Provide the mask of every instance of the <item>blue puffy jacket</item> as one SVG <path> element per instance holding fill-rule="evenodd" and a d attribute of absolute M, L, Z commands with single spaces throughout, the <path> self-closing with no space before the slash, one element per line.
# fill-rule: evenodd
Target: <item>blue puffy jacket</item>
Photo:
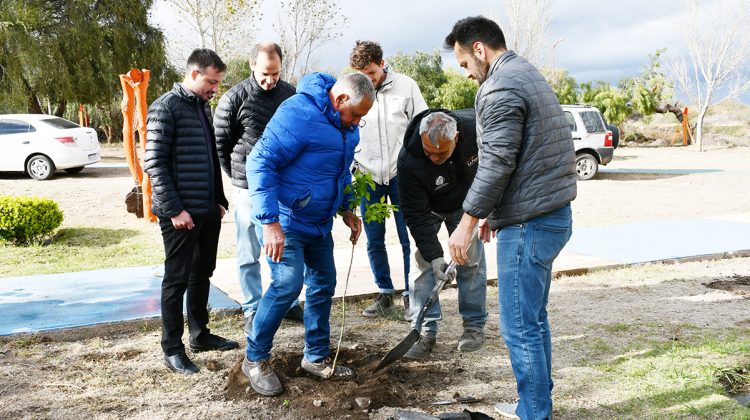
<path fill-rule="evenodd" d="M 254 219 L 262 224 L 279 221 L 284 231 L 324 236 L 330 233 L 335 213 L 351 200 L 351 196 L 345 197 L 344 188 L 351 183 L 350 167 L 352 163 L 355 148 L 359 142 L 359 130 L 358 126 L 345 128 L 341 127 L 340 114 L 333 109 L 328 93 L 337 79 L 323 73 L 313 73 L 304 77 L 299 83 L 296 94 L 283 102 L 269 122 L 261 138 L 256 144 L 247 159 L 246 172 Z"/>

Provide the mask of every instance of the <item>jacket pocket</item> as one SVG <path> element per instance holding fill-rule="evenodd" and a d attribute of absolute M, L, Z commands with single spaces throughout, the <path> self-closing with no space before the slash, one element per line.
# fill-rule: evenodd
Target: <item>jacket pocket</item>
<path fill-rule="evenodd" d="M 293 200 L 290 206 L 291 210 L 294 211 L 302 210 L 311 202 L 312 198 L 311 189 L 306 189 L 304 193 L 299 197 Z"/>

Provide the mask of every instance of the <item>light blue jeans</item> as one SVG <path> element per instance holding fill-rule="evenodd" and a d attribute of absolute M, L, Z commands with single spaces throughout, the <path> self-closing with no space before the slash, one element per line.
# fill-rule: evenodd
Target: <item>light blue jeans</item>
<path fill-rule="evenodd" d="M 283 255 L 281 261 L 277 263 L 267 258 L 271 271 L 272 280 L 268 289 L 261 299 L 253 320 L 252 333 L 247 339 L 246 355 L 249 360 L 255 362 L 269 359 L 274 336 L 280 325 L 284 315 L 296 297 L 300 294 L 303 284 L 306 285 L 306 298 L 304 316 L 305 338 L 304 359 L 316 363 L 325 360 L 330 351 L 330 311 L 336 284 L 336 272 L 333 254 L 333 241 L 331 233 L 325 236 L 314 236 L 293 232 L 285 232 L 286 237 Z"/>
<path fill-rule="evenodd" d="M 476 260 L 469 264 L 458 266 L 456 280 L 458 288 L 458 308 L 463 320 L 463 328 L 476 331 L 482 332 L 487 318 L 486 303 L 486 261 L 482 242 L 477 238 L 477 251 Z M 418 277 L 412 281 L 411 287 L 410 310 L 412 317 L 412 327 L 415 328 L 417 315 L 421 307 L 428 299 L 436 283 L 435 276 L 430 261 L 426 261 L 417 250 L 416 259 L 420 273 Z M 437 321 L 441 319 L 441 308 L 439 298 L 429 309 L 425 315 L 421 331 L 422 335 L 436 337 L 438 330 Z M 435 235 L 437 235 L 443 222 L 451 234 L 460 221 L 464 211 L 460 209 L 448 214 L 441 214 L 433 213 Z"/>
<path fill-rule="evenodd" d="M 551 417 L 552 409 L 551 391 L 553 387 L 551 334 L 546 307 L 551 283 L 552 263 L 572 235 L 572 219 L 571 208 L 569 204 L 561 208 L 523 223 L 503 227 L 497 231 L 497 251 L 500 324 L 503 338 L 509 350 L 511 363 L 516 379 L 519 402 L 516 414 L 522 419 L 546 419 Z"/>
<path fill-rule="evenodd" d="M 234 187 L 235 221 L 236 228 L 237 246 L 236 256 L 239 281 L 243 294 L 241 305 L 244 317 L 254 316 L 262 295 L 262 286 L 260 270 L 260 260 L 261 246 L 251 217 L 252 211 L 250 197 L 247 189 Z M 293 304 L 299 305 L 298 298 Z"/>
<path fill-rule="evenodd" d="M 375 282 L 379 289 L 380 293 L 392 294 L 394 290 L 385 242 L 385 235 L 386 231 L 385 222 L 364 222 L 366 206 L 375 203 L 379 203 L 382 197 L 387 197 L 386 202 L 398 206 L 400 203 L 398 189 L 398 178 L 394 177 L 390 180 L 388 185 L 377 184 L 374 190 L 368 188 L 369 199 L 363 199 L 360 208 L 365 232 L 367 239 L 367 248 L 370 265 L 375 278 Z M 409 295 L 409 287 L 408 276 L 410 269 L 410 240 L 406 225 L 401 211 L 396 211 L 393 215 L 402 251 L 403 258 L 405 295 Z"/>

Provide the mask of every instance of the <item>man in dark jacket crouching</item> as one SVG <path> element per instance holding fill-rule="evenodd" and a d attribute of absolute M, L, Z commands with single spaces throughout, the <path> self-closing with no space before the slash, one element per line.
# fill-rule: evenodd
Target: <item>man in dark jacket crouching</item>
<path fill-rule="evenodd" d="M 147 115 L 147 139 L 144 167 L 153 184 L 152 211 L 158 216 L 165 249 L 164 274 L 161 293 L 162 337 L 161 344 L 167 367 L 176 372 L 190 374 L 198 372 L 198 368 L 187 356 L 182 342 L 183 326 L 183 298 L 186 291 L 190 349 L 195 352 L 210 350 L 230 350 L 238 347 L 238 343 L 210 333 L 207 325 L 209 321 L 207 307 L 210 285 L 209 280 L 215 268 L 221 220 L 229 206 L 224 194 L 211 119 L 211 111 L 207 102 L 217 91 L 226 66 L 213 50 L 197 49 L 189 56 L 184 81 L 152 103 Z"/>
<path fill-rule="evenodd" d="M 446 110 L 427 110 L 415 116 L 407 129 L 403 147 L 398 157 L 399 189 L 401 193 L 401 210 L 418 249 L 416 259 L 420 273 L 410 286 L 412 323 L 416 322 L 417 312 L 430 295 L 437 281 L 445 278 L 447 265 L 438 235 L 443 223 L 451 234 L 463 216 L 462 204 L 475 175 L 478 162 L 474 109 L 451 112 Z M 475 242 L 477 252 L 472 263 L 457 267 L 457 274 L 459 311 L 463 319 L 463 333 L 458 342 L 458 350 L 464 352 L 478 350 L 484 342 L 483 331 L 487 316 L 486 307 L 486 264 L 481 241 L 477 238 Z M 408 358 L 419 359 L 426 357 L 436 342 L 437 322 L 441 316 L 440 304 L 438 300 L 425 315 L 421 330 L 422 336 L 404 356 Z"/>

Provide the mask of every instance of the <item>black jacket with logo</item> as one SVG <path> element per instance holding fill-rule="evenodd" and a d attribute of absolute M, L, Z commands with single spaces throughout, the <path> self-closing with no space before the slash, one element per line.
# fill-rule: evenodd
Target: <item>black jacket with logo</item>
<path fill-rule="evenodd" d="M 478 149 L 476 139 L 476 115 L 474 109 L 451 111 L 440 109 L 431 109 L 416 115 L 407 128 L 402 149 L 398 159 L 398 183 L 400 202 L 400 210 L 421 255 L 427 262 L 443 256 L 443 250 L 434 227 L 435 213 L 447 213 L 459 210 L 472 183 L 477 170 L 478 158 Z M 458 141 L 450 158 L 441 165 L 434 165 L 424 152 L 419 131 L 421 120 L 430 113 L 439 111 L 443 112 L 457 119 Z"/>

